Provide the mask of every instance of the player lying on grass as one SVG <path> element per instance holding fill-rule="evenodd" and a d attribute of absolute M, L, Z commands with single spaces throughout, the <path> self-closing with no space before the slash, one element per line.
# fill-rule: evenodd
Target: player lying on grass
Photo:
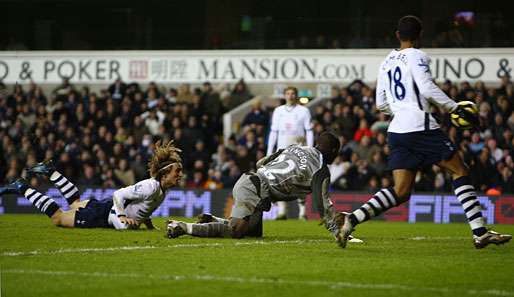
<path fill-rule="evenodd" d="M 186 234 L 201 237 L 224 237 L 241 238 L 245 236 L 262 236 L 262 211 L 269 211 L 272 202 L 295 200 L 312 192 L 312 197 L 314 204 L 325 222 L 326 227 L 336 238 L 342 223 L 342 215 L 334 211 L 328 193 L 330 174 L 327 165 L 333 162 L 339 151 L 340 145 L 338 138 L 330 132 L 324 132 L 319 136 L 315 147 L 292 145 L 258 161 L 256 173 L 250 172 L 243 174 L 236 183 L 233 190 L 234 204 L 230 219 L 218 218 L 208 214 L 203 215 L 200 223 L 188 223 L 172 220 L 168 222 L 167 233 L 169 238 L 174 238 Z"/>
<path fill-rule="evenodd" d="M 389 167 L 393 170 L 394 187 L 380 190 L 366 203 L 349 215 L 345 217 L 339 240 L 340 246 L 344 248 L 349 237 L 355 226 L 409 200 L 417 171 L 420 167 L 435 164 L 452 173 L 454 192 L 463 208 L 473 234 L 473 241 L 476 248 L 482 248 L 490 244 L 501 244 L 509 241 L 513 236 L 497 233 L 486 229 L 478 199 L 466 166 L 461 159 L 454 144 L 441 130 L 438 124 L 430 113 L 430 104 L 434 104 L 448 111 L 462 114 L 471 121 L 477 121 L 473 114 L 469 114 L 437 87 L 430 73 L 428 56 L 417 48 L 422 29 L 421 21 L 415 16 L 407 16 L 400 19 L 396 33 L 397 38 L 400 42 L 400 48 L 391 52 L 380 66 L 377 80 L 376 103 L 379 110 L 394 115 L 388 129 L 388 143 L 391 152 L 388 159 Z"/>
<path fill-rule="evenodd" d="M 54 200 L 30 187 L 24 179 L 19 179 L 12 183 L 0 188 L 0 195 L 8 193 L 17 193 L 22 194 L 38 209 L 49 217 L 56 226 L 75 228 L 96 228 L 137 229 L 143 223 L 149 230 L 154 228 L 150 216 L 153 212 L 164 200 L 166 190 L 178 184 L 182 176 L 182 166 L 179 154 L 180 150 L 173 146 L 172 140 L 167 144 L 162 146 L 160 142 L 155 144 L 155 150 L 148 164 L 151 178 L 143 180 L 133 185 L 118 190 L 113 193 L 113 198 L 99 201 L 94 199 L 80 201 L 79 190 L 68 179 L 56 171 L 51 161 L 40 163 L 26 170 L 28 175 L 40 175 L 47 176 L 55 185 L 66 199 L 70 207 L 69 211 L 63 211 Z"/>

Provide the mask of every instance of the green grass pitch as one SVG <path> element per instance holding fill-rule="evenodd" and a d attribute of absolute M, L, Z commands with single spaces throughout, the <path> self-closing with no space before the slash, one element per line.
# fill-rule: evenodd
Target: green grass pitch
<path fill-rule="evenodd" d="M 364 244 L 351 244 L 345 249 L 339 248 L 326 230 L 314 221 L 268 221 L 264 223 L 265 236 L 260 239 L 250 238 L 241 240 L 225 239 L 205 239 L 186 236 L 171 240 L 164 237 L 164 231 L 118 231 L 107 229 L 66 229 L 54 227 L 44 215 L 1 215 L 0 220 L 0 282 L 1 297 L 22 296 L 93 296 L 97 297 L 110 296 L 210 296 L 398 296 L 514 296 L 514 243 L 477 250 L 473 247 L 467 224 L 451 224 L 370 222 L 359 226 L 354 234 L 364 240 Z M 499 225 L 494 228 L 499 232 L 514 233 L 514 225 Z M 164 219 L 156 218 L 155 223 L 163 229 Z"/>

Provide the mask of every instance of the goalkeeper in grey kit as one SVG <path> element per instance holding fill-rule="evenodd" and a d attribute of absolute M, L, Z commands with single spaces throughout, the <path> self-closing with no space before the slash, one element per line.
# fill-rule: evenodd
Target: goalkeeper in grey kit
<path fill-rule="evenodd" d="M 187 223 L 179 221 L 169 220 L 167 227 L 167 234 L 170 239 L 186 234 L 201 237 L 224 237 L 241 238 L 245 236 L 262 237 L 262 211 L 269 211 L 272 202 L 295 200 L 299 197 L 312 193 L 313 203 L 325 222 L 325 227 L 337 238 L 342 222 L 343 214 L 335 212 L 328 194 L 330 175 L 327 165 L 333 162 L 339 151 L 340 145 L 338 138 L 330 132 L 324 132 L 319 136 L 315 147 L 292 145 L 260 160 L 257 163 L 257 172 L 247 172 L 240 177 L 233 189 L 234 205 L 230 219 L 219 218 L 209 214 L 200 215 L 200 223 Z"/>

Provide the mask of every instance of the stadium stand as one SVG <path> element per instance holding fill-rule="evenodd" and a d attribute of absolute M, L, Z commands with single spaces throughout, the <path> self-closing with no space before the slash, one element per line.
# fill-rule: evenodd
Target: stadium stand
<path fill-rule="evenodd" d="M 4 182 L 10 181 L 22 174 L 22 169 L 44 159 L 53 158 L 62 173 L 81 184 L 115 187 L 127 185 L 148 176 L 146 162 L 155 139 L 173 139 L 182 150 L 187 177 L 181 186 L 211 189 L 232 187 L 242 172 L 255 169 L 255 161 L 264 156 L 266 149 L 266 137 L 272 109 L 253 101 L 251 110 L 241 123 L 240 131 L 223 140 L 222 113 L 250 100 L 253 96 L 244 81 L 238 82 L 232 90 L 226 87 L 217 89 L 207 82 L 200 88 L 192 88 L 187 84 L 168 89 L 151 82 L 145 90 L 135 83 L 127 84 L 118 80 L 97 93 L 91 92 L 86 85 L 79 89 L 66 80 L 48 95 L 35 82 L 27 86 L 16 85 L 12 87 L 0 84 L 0 179 Z M 336 130 L 343 145 L 338 157 L 330 168 L 332 175 L 332 187 L 339 190 L 374 191 L 391 185 L 391 178 L 386 166 L 388 151 L 386 143 L 387 116 L 376 111 L 374 104 L 374 90 L 360 81 L 356 81 L 344 87 L 332 86 L 332 97 L 311 108 L 315 135 L 326 129 Z M 503 193 L 514 193 L 514 110 L 514 86 L 508 77 L 503 77 L 498 88 L 486 87 L 482 82 L 457 84 L 447 81 L 440 86 L 454 101 L 474 100 L 480 109 L 480 128 L 476 131 L 460 131 L 450 125 L 446 114 L 439 115 L 443 128 L 460 148 L 460 153 L 470 166 L 473 183 L 482 192 L 497 190 Z M 418 173 L 415 187 L 417 191 L 451 191 L 451 179 L 434 165 Z M 34 179 L 30 183 L 42 182 Z"/>

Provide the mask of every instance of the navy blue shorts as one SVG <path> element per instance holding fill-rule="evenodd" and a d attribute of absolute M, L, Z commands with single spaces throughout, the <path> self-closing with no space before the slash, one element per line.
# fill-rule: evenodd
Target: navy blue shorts
<path fill-rule="evenodd" d="M 388 143 L 390 150 L 390 154 L 388 160 L 388 166 L 390 170 L 403 169 L 417 170 L 421 167 L 438 163 L 443 160 L 449 160 L 457 150 L 455 146 L 451 141 L 440 129 L 433 130 L 405 133 L 388 133 Z"/>
<path fill-rule="evenodd" d="M 74 226 L 77 228 L 107 228 L 111 227 L 108 223 L 108 217 L 111 209 L 113 205 L 112 199 L 107 199 L 99 201 L 95 199 L 90 199 L 84 208 L 80 208 L 76 211 L 75 216 L 75 221 Z"/>

